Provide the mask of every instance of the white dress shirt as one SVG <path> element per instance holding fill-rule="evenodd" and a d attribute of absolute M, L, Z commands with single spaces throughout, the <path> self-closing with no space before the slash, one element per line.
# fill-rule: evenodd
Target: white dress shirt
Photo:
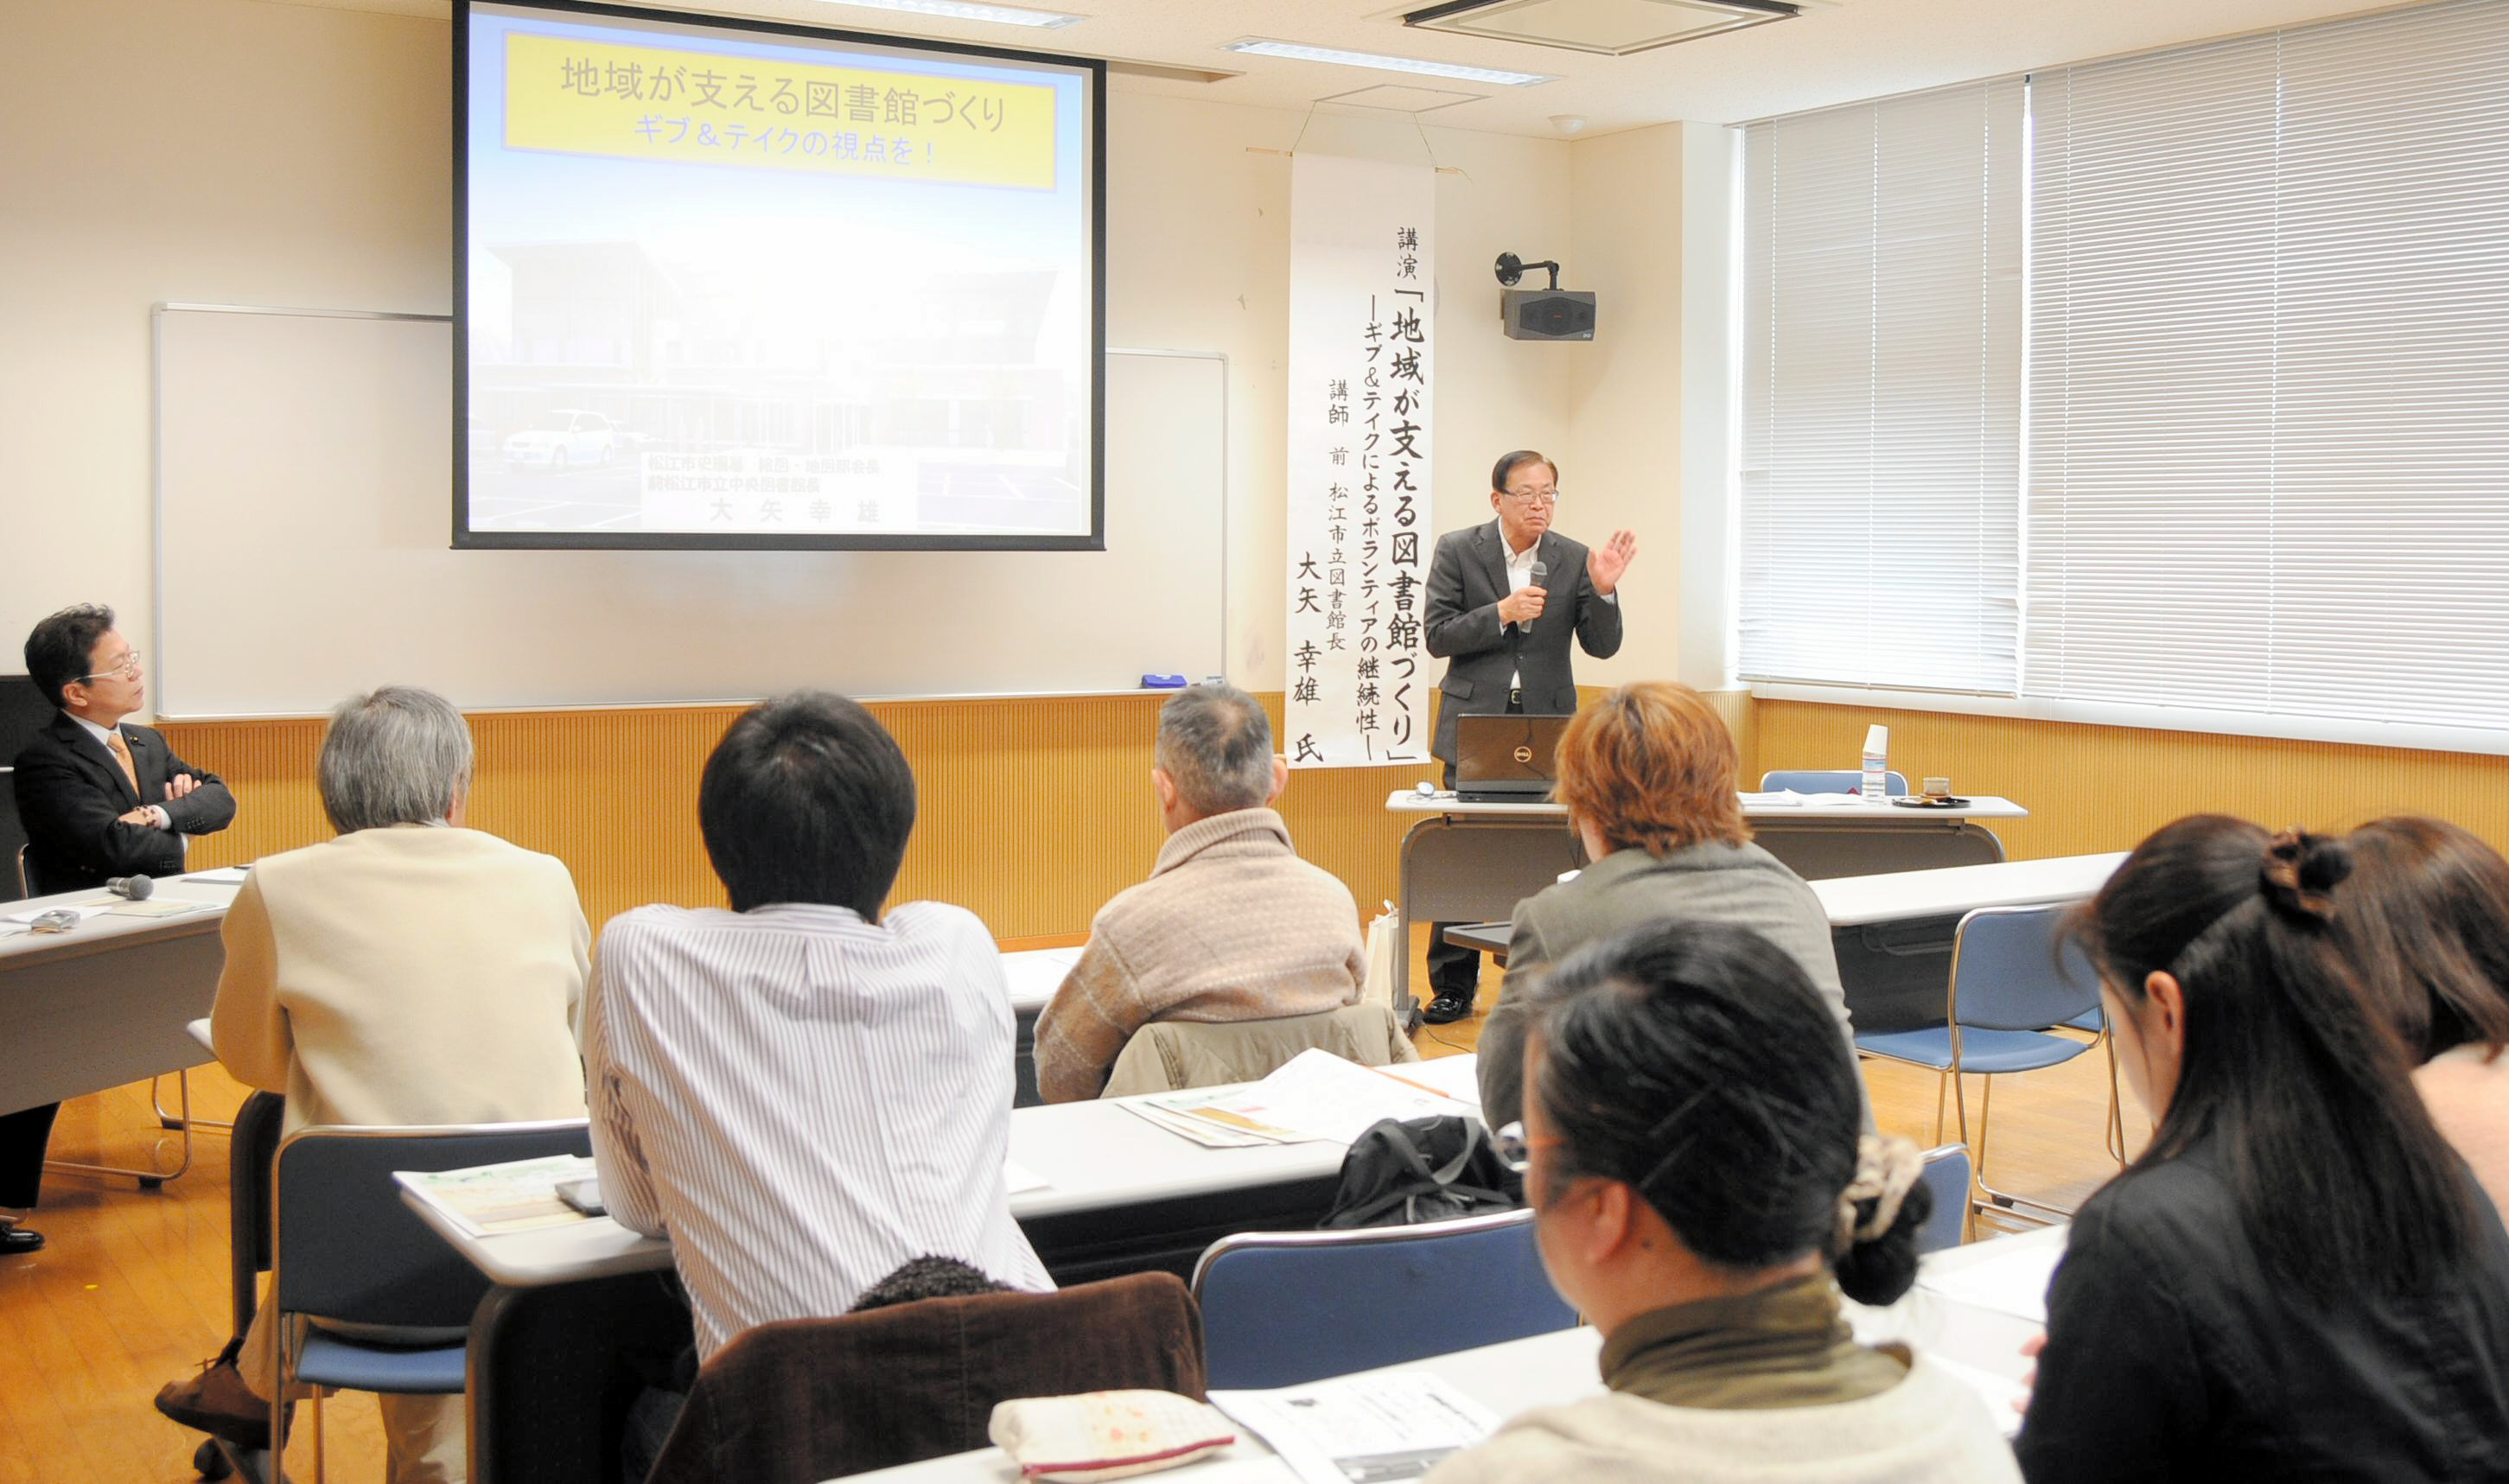
<path fill-rule="evenodd" d="M 1502 532 L 1501 543 L 1505 556 L 1505 568 L 1511 595 L 1534 583 L 1533 570 L 1540 547 L 1539 538 L 1520 552 L 1511 547 Z M 1520 673 L 1511 671 L 1511 689 L 1521 688 Z M 1557 575 L 1546 573 L 1544 585 L 1548 594 Z M 1597 594 L 1604 603 L 1615 603 L 1618 596 L 1614 594 Z M 1573 581 L 1569 592 L 1574 593 Z"/>
<path fill-rule="evenodd" d="M 746 1329 L 770 1320 L 842 1315 L 870 1286 L 920 1254 L 958 1258 L 1011 1287 L 1050 1291 L 1053 1282 L 1009 1212 L 1004 1173 L 1013 1088 L 1013 1021 L 997 951 L 979 919 L 957 907 L 919 902 L 891 909 L 876 926 L 843 908 L 789 903 L 737 912 L 653 906 L 613 918 L 601 935 L 585 1024 L 588 1103 L 604 1200 L 616 1219 L 639 1232 L 669 1235 L 692 1306 L 701 1360 Z"/>

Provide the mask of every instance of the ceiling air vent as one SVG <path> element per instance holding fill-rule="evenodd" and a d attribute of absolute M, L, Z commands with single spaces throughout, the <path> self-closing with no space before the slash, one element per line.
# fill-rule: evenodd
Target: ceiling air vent
<path fill-rule="evenodd" d="M 1804 6 L 1783 0 L 1450 0 L 1404 14 L 1405 25 L 1620 56 L 1800 15 Z"/>

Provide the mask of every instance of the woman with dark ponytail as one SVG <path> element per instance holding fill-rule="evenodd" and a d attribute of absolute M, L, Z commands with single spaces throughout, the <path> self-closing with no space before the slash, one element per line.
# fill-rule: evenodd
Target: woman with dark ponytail
<path fill-rule="evenodd" d="M 2496 1207 L 2509 1211 L 2509 862 L 2470 831 L 2435 818 L 2404 816 L 2377 820 L 2356 829 L 2345 840 L 2361 869 L 2356 903 L 2337 922 L 2358 957 L 2391 966 L 2364 982 L 2374 1015 L 2384 1018 L 2404 1039 L 2415 1085 L 2434 1123 L 2468 1164 Z"/>
<path fill-rule="evenodd" d="M 1914 1281 L 1916 1232 L 1931 1209 L 1913 1143 L 1864 1134 L 1860 1080 L 1825 1004 L 1794 958 L 1758 934 L 1727 923 L 1668 922 L 1594 942 L 1564 959 L 1531 993 L 1522 1059 L 1524 1121 L 1500 1134 L 1524 1167 L 1545 1263 L 1555 1288 L 1603 1333 L 1604 1397 L 1524 1413 L 1487 1443 L 1442 1464 L 1428 1484 L 1563 1479 L 1589 1484 L 1822 1481 L 1827 1484 L 1981 1484 L 2018 1479 L 2011 1455 L 1973 1391 L 1903 1350 L 1856 1345 L 1842 1317 L 1838 1292 L 1874 1305 L 1895 1301 Z"/>
<path fill-rule="evenodd" d="M 2121 1071 L 2157 1125 L 2151 1148 L 2081 1208 L 2048 1296 L 2048 1330 L 2018 1456 L 2031 1482 L 2236 1479 L 2425 1481 L 2509 1479 L 2509 1239 L 2415 1096 L 2401 1041 L 2364 1006 L 2361 960 L 2337 931 L 2352 859 L 2340 841 L 2197 815 L 2163 828 L 2139 846 L 2075 923 L 2100 970 Z"/>

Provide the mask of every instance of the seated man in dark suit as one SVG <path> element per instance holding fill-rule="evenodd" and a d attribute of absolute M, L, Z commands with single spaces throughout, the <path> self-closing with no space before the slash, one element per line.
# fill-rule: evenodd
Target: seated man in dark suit
<path fill-rule="evenodd" d="M 139 654 L 115 628 L 111 609 L 79 605 L 39 621 L 24 647 L 26 670 L 58 714 L 16 758 L 12 779 L 27 849 L 28 884 L 37 895 L 97 887 L 114 876 L 176 873 L 183 869 L 186 835 L 223 830 L 237 812 L 234 798 L 216 777 L 180 761 L 155 730 L 124 722 L 146 698 Z M 57 1103 L 0 1116 L 0 1209 L 32 1207 L 37 1199 L 45 1148 Z M 41 1237 L 10 1224 L 0 1230 L 0 1254 L 36 1250 Z"/>

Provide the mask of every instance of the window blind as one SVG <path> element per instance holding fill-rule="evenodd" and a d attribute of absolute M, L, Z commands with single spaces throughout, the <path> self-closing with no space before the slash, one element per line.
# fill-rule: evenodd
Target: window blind
<path fill-rule="evenodd" d="M 2476 0 L 2405 11 L 2037 74 L 2032 81 L 2031 305 L 2024 692 L 2032 697 L 2509 729 L 2509 5 Z"/>
<path fill-rule="evenodd" d="M 1739 670 L 1746 678 L 2010 694 L 2016 674 L 2022 362 L 2023 83 L 2010 78 L 1770 121 L 1746 129 L 1741 355 Z"/>

